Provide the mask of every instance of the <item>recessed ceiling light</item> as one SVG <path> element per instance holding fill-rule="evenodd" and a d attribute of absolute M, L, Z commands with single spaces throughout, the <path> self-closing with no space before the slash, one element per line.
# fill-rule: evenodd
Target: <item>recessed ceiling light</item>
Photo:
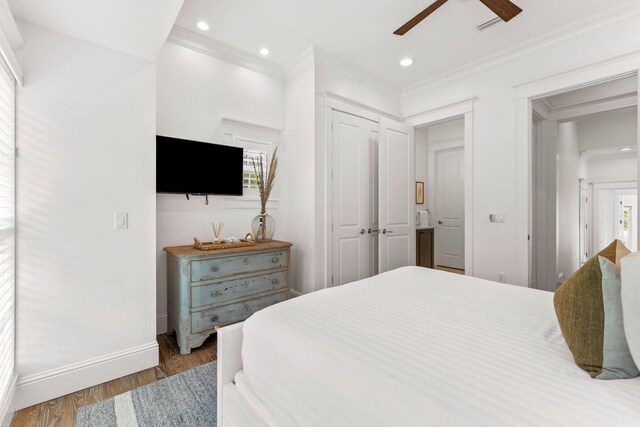
<path fill-rule="evenodd" d="M 265 56 L 269 55 L 270 52 L 269 49 L 265 48 L 261 48 L 259 52 L 261 55 Z"/>
<path fill-rule="evenodd" d="M 620 148 L 619 151 L 624 152 L 630 151 L 633 149 L 630 147 L 622 147 L 624 148 Z"/>
<path fill-rule="evenodd" d="M 406 67 L 410 66 L 414 63 L 414 59 L 412 58 L 405 58 L 401 60 L 400 63 L 401 66 Z"/>
<path fill-rule="evenodd" d="M 206 31 L 210 29 L 209 24 L 203 21 L 199 21 L 197 24 L 197 27 L 201 30 Z"/>

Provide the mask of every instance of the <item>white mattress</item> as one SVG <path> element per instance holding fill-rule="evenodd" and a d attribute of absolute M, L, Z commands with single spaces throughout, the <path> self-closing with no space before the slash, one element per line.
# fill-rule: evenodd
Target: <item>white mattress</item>
<path fill-rule="evenodd" d="M 608 381 L 595 380 L 575 365 L 557 324 L 550 293 L 415 267 L 407 267 L 361 281 L 296 298 L 258 312 L 245 322 L 243 330 L 243 371 L 236 376 L 236 382 L 246 395 L 260 404 L 273 424 L 283 426 L 606 426 L 640 426 L 640 379 Z"/>

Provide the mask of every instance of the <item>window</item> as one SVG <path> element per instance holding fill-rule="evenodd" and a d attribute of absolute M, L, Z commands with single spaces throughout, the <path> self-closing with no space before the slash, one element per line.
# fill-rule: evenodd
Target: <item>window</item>
<path fill-rule="evenodd" d="M 245 148 L 244 151 L 243 180 L 243 188 L 248 189 L 258 189 L 257 177 L 255 171 L 254 162 L 255 160 L 256 166 L 260 161 L 265 171 L 267 170 L 267 161 L 269 158 L 266 152 Z"/>
<path fill-rule="evenodd" d="M 15 87 L 14 80 L 4 63 L 0 58 L 0 402 L 4 403 L 8 396 L 10 384 L 13 378 L 14 366 L 14 301 L 15 297 L 14 288 L 15 281 L 14 268 L 15 214 Z"/>

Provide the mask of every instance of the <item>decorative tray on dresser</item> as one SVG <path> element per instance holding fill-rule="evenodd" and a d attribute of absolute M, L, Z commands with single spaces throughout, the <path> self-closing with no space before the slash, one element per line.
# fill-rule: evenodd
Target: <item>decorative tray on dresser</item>
<path fill-rule="evenodd" d="M 276 303 L 286 300 L 289 295 L 290 242 L 272 241 L 268 243 L 259 243 L 254 246 L 208 251 L 197 250 L 192 246 L 164 247 L 167 254 L 168 282 L 168 324 L 169 332 L 176 332 L 181 354 L 189 354 L 192 348 L 200 346 L 209 335 L 215 332 L 216 327 L 243 321 L 255 312 Z"/>

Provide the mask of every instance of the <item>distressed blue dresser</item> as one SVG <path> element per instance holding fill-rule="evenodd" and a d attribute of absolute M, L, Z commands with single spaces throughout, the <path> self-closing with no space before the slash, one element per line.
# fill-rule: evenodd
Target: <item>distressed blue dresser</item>
<path fill-rule="evenodd" d="M 169 332 L 176 332 L 181 354 L 189 354 L 192 348 L 200 346 L 209 335 L 215 332 L 216 327 L 243 321 L 255 312 L 276 303 L 286 300 L 289 295 L 290 242 L 273 241 L 249 247 L 210 251 L 201 251 L 190 246 L 168 247 L 164 249 L 167 254 L 168 282 L 168 324 Z"/>

